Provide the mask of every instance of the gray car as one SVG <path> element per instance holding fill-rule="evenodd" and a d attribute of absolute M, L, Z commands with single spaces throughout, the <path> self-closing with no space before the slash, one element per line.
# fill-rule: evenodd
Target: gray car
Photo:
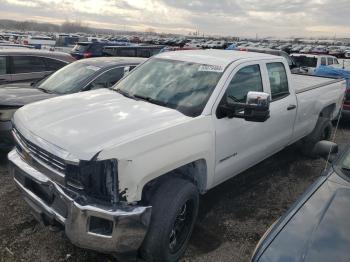
<path fill-rule="evenodd" d="M 257 262 L 277 262 L 281 261 L 286 262 L 293 261 L 314 262 L 326 262 L 331 261 L 342 262 L 346 262 L 350 261 L 350 153 L 350 144 L 339 157 L 327 166 L 329 167 L 324 173 L 304 194 L 292 207 L 289 211 L 276 222 L 268 231 L 260 241 L 253 256 L 252 261 Z M 321 151 L 321 155 L 328 156 L 330 151 L 335 153 L 336 145 L 330 142 L 322 141 L 317 145 L 319 149 L 315 151 Z"/>
<path fill-rule="evenodd" d="M 18 86 L 12 85 L 6 87 L 0 88 L 0 151 L 9 151 L 13 146 L 13 141 L 11 133 L 12 128 L 11 119 L 17 109 L 27 104 L 63 95 L 103 88 L 110 88 L 126 74 L 147 59 L 141 58 L 129 58 L 105 57 L 103 58 L 95 58 L 80 60 L 70 64 L 34 85 L 30 88 L 19 84 Z"/>
<path fill-rule="evenodd" d="M 28 82 L 37 80 L 43 78 L 70 63 L 77 60 L 70 55 L 65 53 L 59 52 L 53 52 L 40 50 L 22 49 L 2 49 L 0 52 L 0 84 L 5 84 L 17 82 Z"/>

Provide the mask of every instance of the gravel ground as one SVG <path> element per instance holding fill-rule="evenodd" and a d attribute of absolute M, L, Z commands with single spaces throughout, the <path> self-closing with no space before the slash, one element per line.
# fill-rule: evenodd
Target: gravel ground
<path fill-rule="evenodd" d="M 274 221 L 280 217 L 291 205 L 319 176 L 325 165 L 323 160 L 311 160 L 304 157 L 300 154 L 295 146 L 291 146 L 247 171 L 212 190 L 202 197 L 199 216 L 190 245 L 182 261 L 248 261 L 259 239 Z M 53 232 L 37 223 L 31 215 L 29 209 L 20 195 L 7 171 L 7 160 L 3 156 L 0 160 L 0 262 L 7 261 L 114 261 L 112 257 L 75 247 L 67 240 L 62 232 Z M 336 136 L 337 142 L 343 147 L 350 137 L 350 123 L 343 123 Z"/>

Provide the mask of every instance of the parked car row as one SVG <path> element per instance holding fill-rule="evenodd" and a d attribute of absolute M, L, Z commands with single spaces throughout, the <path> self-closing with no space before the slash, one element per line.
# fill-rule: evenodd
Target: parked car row
<path fill-rule="evenodd" d="M 55 71 L 76 60 L 68 54 L 57 52 L 49 52 L 36 50 L 24 49 L 9 49 L 1 50 L 0 48 L 0 84 L 5 84 L 13 82 L 23 82 L 34 81 L 45 77 Z"/>
<path fill-rule="evenodd" d="M 0 150 L 5 151 L 11 149 L 14 145 L 13 137 L 11 133 L 12 129 L 11 119 L 16 110 L 27 104 L 54 97 L 102 88 L 110 88 L 126 74 L 132 70 L 140 63 L 144 61 L 142 58 L 94 58 L 92 59 L 86 59 L 77 61 L 68 65 L 46 78 L 34 84 L 27 83 L 22 85 L 14 84 L 10 86 L 0 87 Z"/>
<path fill-rule="evenodd" d="M 306 155 L 314 155 L 314 149 L 318 141 L 330 138 L 332 127 L 331 123 L 340 113 L 345 90 L 345 80 L 339 79 L 291 74 L 287 60 L 281 56 L 275 56 L 259 52 L 247 52 L 216 50 L 192 50 L 176 52 L 165 52 L 146 60 L 131 60 L 124 58 L 120 61 L 110 58 L 80 60 L 65 67 L 32 88 L 34 92 L 55 97 L 26 105 L 17 110 L 18 106 L 2 109 L 0 116 L 4 118 L 14 113 L 11 124 L 15 147 L 9 154 L 10 170 L 16 184 L 31 207 L 36 218 L 48 225 L 61 226 L 70 241 L 81 247 L 108 253 L 133 253 L 142 257 L 147 261 L 177 261 L 185 252 L 197 215 L 200 195 L 295 142 L 302 140 L 304 146 L 302 150 Z M 117 79 L 107 80 L 111 75 L 120 77 L 141 62 L 141 64 L 111 87 Z M 103 60 L 110 61 L 109 70 L 102 66 Z M 116 72 L 109 75 L 112 67 L 119 67 Z M 104 81 L 94 81 L 99 74 Z M 8 101 L 15 100 L 9 95 Z"/>

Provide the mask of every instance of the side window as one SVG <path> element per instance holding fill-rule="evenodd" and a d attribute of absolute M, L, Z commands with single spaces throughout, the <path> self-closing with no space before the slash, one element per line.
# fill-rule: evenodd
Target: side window
<path fill-rule="evenodd" d="M 115 68 L 108 71 L 104 73 L 98 77 L 91 83 L 89 85 L 86 89 L 89 90 L 93 90 L 103 88 L 109 88 L 113 86 L 115 84 L 123 77 L 124 73 L 124 67 L 118 67 L 120 68 Z"/>
<path fill-rule="evenodd" d="M 328 60 L 328 65 L 333 65 L 333 58 L 329 57 Z"/>
<path fill-rule="evenodd" d="M 134 49 L 127 48 L 125 49 L 120 49 L 119 55 L 125 57 L 136 57 L 136 50 Z"/>
<path fill-rule="evenodd" d="M 46 65 L 47 71 L 56 71 L 61 68 L 65 66 L 66 65 L 67 65 L 66 63 L 55 59 L 47 58 L 43 58 L 44 61 Z"/>
<path fill-rule="evenodd" d="M 272 101 L 278 99 L 287 95 L 289 95 L 289 90 L 287 74 L 285 68 L 284 64 L 279 62 L 277 63 L 269 63 L 268 62 L 267 67 L 270 83 Z"/>
<path fill-rule="evenodd" d="M 44 61 L 37 57 L 31 56 L 13 56 L 13 71 L 15 74 L 24 73 L 41 72 L 46 71 L 46 67 Z"/>
<path fill-rule="evenodd" d="M 227 89 L 226 94 L 227 103 L 236 103 L 234 102 L 245 103 L 246 101 L 247 95 L 249 91 L 254 91 L 263 92 L 263 85 L 261 76 L 260 65 L 252 65 L 243 68 L 238 71 L 233 78 L 230 83 Z"/>
<path fill-rule="evenodd" d="M 6 56 L 0 56 L 0 75 L 5 75 L 7 72 L 7 61 Z"/>
<path fill-rule="evenodd" d="M 326 66 L 327 64 L 326 58 L 324 57 L 322 57 L 321 60 L 321 64 L 322 66 Z"/>

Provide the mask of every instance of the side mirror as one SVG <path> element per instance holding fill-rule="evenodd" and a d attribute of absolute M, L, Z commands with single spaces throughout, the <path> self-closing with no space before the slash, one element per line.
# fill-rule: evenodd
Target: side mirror
<path fill-rule="evenodd" d="M 270 95 L 266 93 L 260 92 L 249 92 L 247 95 L 246 105 L 244 107 L 244 119 L 248 121 L 259 122 L 265 122 L 270 116 Z"/>
<path fill-rule="evenodd" d="M 242 118 L 247 121 L 256 122 L 265 122 L 270 116 L 270 95 L 266 93 L 260 92 L 249 92 L 247 95 L 246 103 L 237 103 L 239 102 L 231 103 L 227 103 L 227 100 L 219 106 L 217 114 L 219 118 L 227 117 L 230 118 Z"/>
<path fill-rule="evenodd" d="M 327 159 L 329 155 L 333 155 L 338 153 L 338 145 L 335 143 L 330 141 L 326 141 L 325 140 L 318 142 L 315 146 L 313 150 L 313 154 L 322 158 Z"/>

